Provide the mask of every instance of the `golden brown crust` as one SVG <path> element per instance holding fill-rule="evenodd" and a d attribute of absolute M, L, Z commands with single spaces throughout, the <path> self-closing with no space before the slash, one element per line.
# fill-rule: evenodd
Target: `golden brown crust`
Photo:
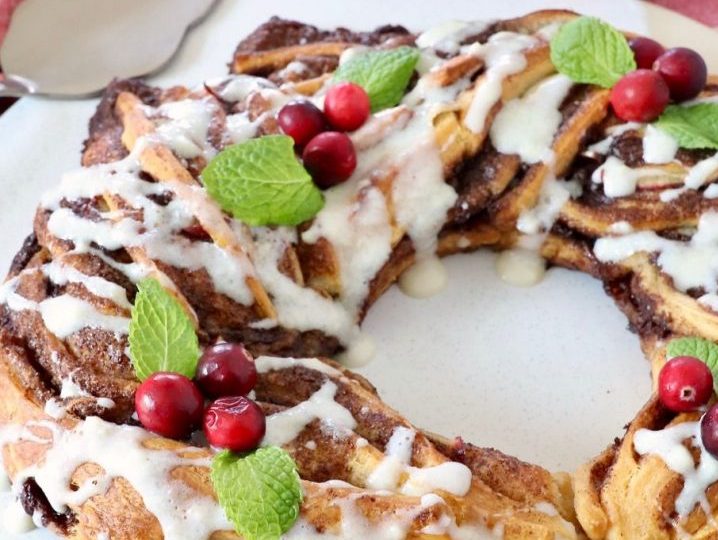
<path fill-rule="evenodd" d="M 448 534 L 428 534 L 425 527 L 447 520 L 503 531 L 504 538 L 576 538 L 582 529 L 591 538 L 675 538 L 670 518 L 681 480 L 656 457 L 640 457 L 633 451 L 633 435 L 640 428 L 656 429 L 696 418 L 670 415 L 654 397 L 636 416 L 623 438 L 578 471 L 572 480 L 493 450 L 417 431 L 410 460 L 414 467 L 433 467 L 454 460 L 465 464 L 472 473 L 471 487 L 464 497 L 441 491 L 442 501 L 426 506 L 417 496 L 370 491 L 369 476 L 383 458 L 385 446 L 397 426 L 414 427 L 380 400 L 370 382 L 326 359 L 326 363 L 343 373 L 339 377 L 298 365 L 261 374 L 255 396 L 268 415 L 305 401 L 329 379 L 337 386 L 336 402 L 350 411 L 358 426 L 339 438 L 325 432 L 318 420 L 309 423 L 296 438 L 283 446 L 296 461 L 303 485 L 302 518 L 320 532 L 341 532 L 341 503 L 349 498 L 370 525 L 403 513 L 412 513 L 407 538 L 448 538 Z M 682 226 L 695 226 L 701 213 L 718 205 L 698 192 L 686 192 L 670 205 L 660 200 L 660 191 L 673 185 L 697 159 L 697 153 L 680 155 L 677 163 L 665 167 L 633 196 L 610 200 L 587 188 L 600 158 L 580 153 L 615 121 L 608 112 L 608 90 L 578 85 L 562 105 L 562 123 L 553 143 L 554 168 L 541 163 L 524 169 L 518 156 L 500 154 L 489 144 L 488 127 L 476 134 L 463 126 L 475 86 L 460 95 L 455 108 L 440 113 L 433 122 L 445 172 L 460 196 L 439 236 L 437 252 L 442 255 L 484 247 L 505 248 L 514 245 L 518 215 L 535 205 L 551 173 L 584 179 L 584 195 L 566 203 L 540 251 L 551 264 L 580 270 L 601 279 L 638 334 L 656 375 L 665 360 L 665 342 L 674 336 L 699 335 L 718 342 L 718 316 L 687 293 L 678 291 L 653 258 L 641 252 L 618 264 L 601 264 L 593 254 L 594 239 L 610 235 L 613 222 L 625 221 L 635 228 L 674 234 Z M 93 414 L 115 422 L 129 422 L 137 380 L 125 352 L 126 339 L 87 328 L 62 341 L 48 331 L 37 312 L 0 308 L 0 424 L 50 422 L 68 430 Z M 246 340 L 256 352 L 318 356 L 339 351 L 338 341 L 315 331 L 301 333 L 283 328 L 265 331 L 249 328 L 249 323 L 276 317 L 271 297 L 252 274 L 246 280 L 256 302 L 246 307 L 215 291 L 205 270 L 189 271 L 152 260 L 140 247 L 103 255 L 72 253 L 72 243 L 52 236 L 48 227 L 49 212 L 40 208 L 35 217 L 35 235 L 14 262 L 10 276 L 17 279 L 17 291 L 30 300 L 41 301 L 58 293 L 38 268 L 51 259 L 122 286 L 131 301 L 136 288 L 108 262 L 139 262 L 155 276 L 177 284 L 171 291 L 194 319 L 205 342 L 218 336 Z M 277 27 L 263 26 L 239 46 L 232 63 L 233 72 L 259 74 L 311 95 L 336 66 L 340 53 L 357 42 L 386 48 L 413 42 L 413 35 L 395 26 L 366 35 L 340 29 L 333 33 L 289 21 L 279 21 L 286 41 L 276 47 Z M 209 142 L 218 150 L 228 143 L 221 133 L 228 106 L 211 91 L 197 93 L 178 87 L 163 91 L 135 81 L 118 81 L 110 87 L 93 120 L 83 156 L 85 166 L 124 158 L 142 136 L 152 135 L 156 125 L 144 108 L 179 99 L 209 99 L 215 106 Z M 47 524 L 68 538 L 89 539 L 108 531 L 113 540 L 162 538 L 161 526 L 127 478 L 116 477 L 107 491 L 71 508 L 64 517 L 46 513 Z M 283 256 L 280 271 L 302 287 L 305 283 L 330 297 L 341 291 L 339 263 L 332 244 L 322 238 L 317 243 L 289 246 Z M 156 144 L 140 152 L 142 171 L 158 182 L 177 182 L 187 187 L 195 186 L 205 158 L 180 159 L 167 146 Z M 487 127 L 505 102 L 522 94 L 554 71 L 547 43 L 543 39 L 526 52 L 526 69 L 503 80 L 501 98 L 491 111 Z M 414 246 L 393 219 L 392 255 L 373 280 L 361 314 L 414 262 Z M 70 414 L 57 422 L 45 414 L 43 407 L 70 374 L 94 395 L 111 397 L 117 406 L 109 412 L 100 410 L 93 396 L 76 396 L 61 403 Z M 49 445 L 29 439 L 3 445 L 4 464 L 11 476 L 41 461 Z M 496 23 L 484 31 L 486 37 L 499 30 L 532 33 L 547 25 L 576 17 L 573 12 L 550 10 Z M 470 55 L 458 55 L 431 74 L 440 87 L 478 73 L 475 85 L 484 82 L 483 62 Z M 202 235 L 236 257 L 250 257 L 220 222 L 205 215 L 195 216 Z M 206 466 L 180 465 L 170 475 L 198 496 L 215 497 Z M 72 210 L 89 217 L 110 209 L 119 218 L 140 211 L 113 193 L 107 193 Z M 80 284 L 68 283 L 61 290 L 86 301 L 103 314 L 127 316 L 128 310 L 93 294 Z M 680 525 L 695 538 L 710 538 L 717 534 L 702 509 L 696 509 Z M 148 450 L 172 450 L 181 455 L 208 457 L 211 451 L 190 448 L 184 443 L 153 437 L 143 443 Z M 76 486 L 97 474 L 99 465 L 85 462 L 71 477 Z M 282 71 L 295 58 L 308 65 L 308 74 L 284 80 Z M 610 151 L 619 153 L 640 140 L 640 134 L 628 132 Z M 398 107 L 383 129 L 402 124 L 412 112 Z M 260 97 L 246 111 L 254 121 L 270 107 Z M 376 182 L 386 194 L 391 214 L 391 173 Z M 277 132 L 276 122 L 270 118 L 260 124 L 260 134 Z M 706 496 L 712 508 L 718 507 L 718 487 L 711 485 Z M 231 531 L 216 531 L 212 540 L 239 538 Z M 48 427 L 34 426 L 29 431 L 47 437 Z M 354 487 L 321 484 L 329 480 L 343 480 Z M 41 506 L 42 491 L 29 501 Z"/>

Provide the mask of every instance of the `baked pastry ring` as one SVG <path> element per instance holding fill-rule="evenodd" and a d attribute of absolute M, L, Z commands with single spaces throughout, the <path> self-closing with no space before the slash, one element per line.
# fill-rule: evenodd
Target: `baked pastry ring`
<path fill-rule="evenodd" d="M 288 231 L 251 229 L 225 216 L 202 188 L 199 175 L 211 155 L 244 137 L 276 133 L 275 108 L 292 96 L 318 93 L 346 50 L 359 46 L 386 48 L 415 43 L 416 37 L 401 27 L 383 27 L 372 32 L 324 31 L 299 23 L 273 18 L 239 44 L 230 67 L 235 75 L 197 88 L 156 89 L 136 80 L 112 82 L 92 119 L 82 158 L 83 169 L 65 176 L 60 189 L 45 196 L 35 218 L 34 231 L 14 260 L 0 299 L 0 417 L 4 465 L 26 512 L 62 536 L 79 539 L 238 538 L 216 500 L 207 469 L 213 450 L 162 438 L 143 430 L 133 416 L 137 380 L 126 351 L 128 318 L 138 276 L 154 276 L 181 303 L 205 345 L 219 338 L 244 342 L 257 356 L 259 379 L 255 397 L 269 419 L 318 401 L 324 405 L 294 432 L 277 439 L 295 461 L 302 480 L 301 516 L 287 537 L 433 538 L 637 538 L 714 537 L 718 494 L 712 480 L 683 515 L 675 507 L 686 485 L 654 452 L 637 453 L 634 443 L 639 430 L 694 424 L 696 415 L 673 415 L 652 397 L 628 428 L 626 435 L 571 477 L 528 464 L 496 451 L 422 431 L 381 401 L 371 383 L 329 358 L 362 341 L 357 325 L 373 302 L 415 262 L 485 246 L 503 250 L 519 245 L 532 217 L 539 222 L 540 254 L 551 264 L 584 271 L 600 279 L 628 318 L 656 372 L 665 361 L 667 341 L 678 336 L 698 336 L 718 341 L 718 316 L 701 290 L 680 288 L 662 268 L 653 249 L 633 249 L 628 257 L 615 257 L 617 236 L 649 231 L 665 241 L 685 246 L 717 203 L 703 194 L 718 177 L 718 167 L 697 187 L 680 191 L 671 201 L 661 194 L 681 186 L 692 167 L 709 157 L 698 151 L 680 150 L 672 163 L 641 174 L 634 194 L 609 198 L 592 176 L 613 157 L 633 169 L 647 167 L 639 152 L 646 128 L 620 129 L 608 106 L 608 90 L 587 85 L 567 84 L 555 110 L 561 117 L 548 147 L 552 159 L 528 163 L 495 147 L 489 130 L 505 104 L 556 78 L 547 39 L 559 25 L 577 16 L 568 11 L 543 11 L 474 28 L 464 27 L 463 38 L 414 84 L 448 93 L 417 145 L 430 156 L 420 164 L 438 169 L 438 182 L 428 183 L 422 210 L 432 209 L 440 219 L 423 228 L 402 216 L 401 181 L 417 155 L 381 155 L 379 172 L 348 197 L 359 209 L 379 194 L 385 207 L 387 255 L 355 284 L 348 268 L 361 262 L 316 221 Z M 359 151 L 373 149 L 404 129 L 420 112 L 426 97 L 417 91 L 402 104 L 381 114 L 352 136 Z M 499 78 L 489 59 L 458 45 L 495 42 L 505 38 L 521 44 L 519 67 Z M 557 177 L 570 179 L 571 190 L 547 224 L 537 215 Z M 400 436 L 411 442 L 398 476 L 387 479 L 377 472 Z M 302 300 L 320 308 L 297 315 L 292 306 Z M 718 80 L 711 79 L 702 98 L 718 94 Z"/>

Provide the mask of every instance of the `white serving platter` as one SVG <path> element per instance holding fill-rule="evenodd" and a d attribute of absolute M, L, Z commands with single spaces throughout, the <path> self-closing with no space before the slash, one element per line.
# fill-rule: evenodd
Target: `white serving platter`
<path fill-rule="evenodd" d="M 649 368 L 639 349 L 637 338 L 626 329 L 626 320 L 603 291 L 600 283 L 582 274 L 552 268 L 543 282 L 533 288 L 515 288 L 500 281 L 493 270 L 494 254 L 485 252 L 448 258 L 449 286 L 440 295 L 424 300 L 406 298 L 394 287 L 375 305 L 365 322 L 365 330 L 376 339 L 378 350 L 373 362 L 361 370 L 377 387 L 384 399 L 419 426 L 448 436 L 459 435 L 476 444 L 493 447 L 554 470 L 572 470 L 610 444 L 650 394 Z M 413 1 L 361 0 L 256 1 L 223 0 L 201 26 L 193 30 L 166 71 L 149 79 L 158 85 L 193 84 L 224 72 L 237 41 L 274 13 L 328 27 L 339 25 L 365 29 L 392 21 L 418 30 L 448 19 L 490 19 L 518 15 L 540 7 L 567 7 L 602 17 L 623 28 L 651 34 L 665 44 L 691 46 L 704 53 L 713 72 L 718 72 L 718 52 L 707 45 L 717 37 L 711 30 L 678 15 L 642 2 L 611 1 L 473 0 Z M 42 192 L 56 183 L 62 172 L 78 166 L 81 146 L 96 100 L 53 101 L 34 98 L 22 100 L 0 118 L 0 265 L 6 268 L 31 226 L 33 212 Z M 48 540 L 54 536 L 41 530 L 16 537 L 0 530 L 0 538 L 7 540 Z M 0 515 L 10 498 L 0 495 Z"/>

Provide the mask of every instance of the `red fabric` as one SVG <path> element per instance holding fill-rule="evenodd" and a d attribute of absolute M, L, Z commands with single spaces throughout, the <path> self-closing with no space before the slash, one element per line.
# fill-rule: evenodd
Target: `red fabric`
<path fill-rule="evenodd" d="M 0 0 L 0 43 L 2 43 L 4 37 L 10 22 L 11 15 L 15 8 L 23 0 Z"/>
<path fill-rule="evenodd" d="M 703 23 L 709 26 L 718 27 L 718 0 L 648 0 L 653 3 L 681 13 L 686 16 Z"/>

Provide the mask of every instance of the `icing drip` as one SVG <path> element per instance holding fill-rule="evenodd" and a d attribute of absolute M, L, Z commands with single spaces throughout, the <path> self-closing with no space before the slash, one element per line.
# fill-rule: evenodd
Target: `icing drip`
<path fill-rule="evenodd" d="M 638 181 L 643 177 L 665 174 L 658 168 L 644 167 L 637 169 L 630 168 L 625 163 L 615 156 L 609 156 L 593 173 L 591 178 L 594 183 L 602 183 L 604 188 L 604 193 L 610 197 L 621 197 L 630 195 L 635 193 Z"/>
<path fill-rule="evenodd" d="M 466 126 L 473 132 L 478 133 L 484 129 L 489 112 L 500 99 L 502 92 L 502 84 L 505 78 L 524 69 L 527 64 L 523 52 L 540 42 L 535 37 L 511 32 L 499 32 L 492 35 L 485 44 L 475 44 L 465 49 L 467 53 L 476 55 L 482 58 L 486 64 L 486 69 L 482 79 L 478 80 L 474 90 L 474 95 L 464 121 Z"/>
<path fill-rule="evenodd" d="M 535 285 L 543 279 L 546 271 L 546 262 L 537 251 L 519 247 L 500 252 L 496 259 L 495 266 L 497 273 L 502 280 L 512 285 L 525 287 Z"/>
<path fill-rule="evenodd" d="M 261 356 L 255 359 L 255 364 L 257 372 L 261 374 L 277 370 L 289 369 L 293 367 L 298 366 L 308 369 L 321 372 L 327 375 L 338 377 L 343 376 L 342 372 L 315 358 L 301 358 L 279 357 Z"/>
<path fill-rule="evenodd" d="M 44 274 L 54 283 L 58 285 L 64 285 L 68 283 L 77 283 L 81 284 L 91 293 L 98 297 L 109 299 L 119 306 L 126 309 L 131 309 L 131 305 L 127 298 L 126 292 L 124 288 L 112 282 L 98 276 L 89 276 L 82 273 L 70 266 L 66 265 L 61 262 L 54 261 L 42 267 Z"/>
<path fill-rule="evenodd" d="M 416 520 L 428 509 L 438 505 L 449 509 L 446 503 L 439 495 L 429 494 L 422 496 L 419 507 L 399 510 L 377 523 L 372 522 L 364 516 L 357 502 L 367 496 L 357 493 L 338 499 L 333 499 L 332 504 L 340 509 L 341 514 L 340 527 L 336 533 L 329 531 L 319 532 L 310 524 L 300 518 L 282 538 L 289 540 L 337 539 L 354 540 L 374 539 L 389 540 L 401 540 L 406 538 Z M 455 540 L 466 540 L 493 539 L 503 537 L 502 531 L 498 526 L 493 533 L 480 525 L 458 525 L 450 513 L 444 512 L 439 521 L 426 526 L 420 532 L 427 535 L 446 536 Z M 350 487 L 342 482 L 330 481 L 320 484 L 324 489 Z M 377 497 L 384 496 L 385 492 L 376 492 Z"/>
<path fill-rule="evenodd" d="M 325 192 L 326 203 L 302 238 L 306 243 L 315 243 L 321 238 L 328 239 L 337 255 L 341 274 L 341 301 L 353 316 L 359 313 L 368 292 L 370 283 L 387 260 L 396 241 L 395 233 L 404 231 L 411 239 L 419 261 L 434 255 L 438 233 L 446 218 L 446 213 L 456 200 L 457 195 L 453 188 L 444 181 L 443 166 L 435 140 L 432 119 L 440 108 L 438 102 L 423 102 L 406 118 L 401 107 L 384 111 L 353 134 L 358 150 L 358 165 L 352 177 L 346 182 Z M 389 218 L 389 200 L 393 209 L 394 228 Z M 386 119 L 394 126 L 387 134 Z M 382 185 L 387 179 L 391 180 L 388 190 Z M 398 119 L 392 123 L 393 115 Z"/>
<path fill-rule="evenodd" d="M 207 98 L 199 99 L 188 99 L 164 103 L 156 109 L 147 108 L 150 115 L 157 115 L 170 121 L 161 121 L 156 129 L 156 135 L 179 156 L 185 158 L 194 158 L 200 156 L 210 159 L 217 152 L 207 141 L 207 134 L 215 107 L 214 103 Z"/>
<path fill-rule="evenodd" d="M 203 268 L 208 272 L 217 291 L 242 304 L 252 304 L 253 295 L 246 285 L 246 277 L 254 272 L 246 257 L 231 253 L 210 242 L 193 242 L 181 235 L 181 231 L 193 223 L 196 210 L 201 207 L 209 214 L 220 212 L 203 190 L 183 186 L 187 200 L 175 196 L 165 207 L 157 203 L 149 196 L 171 192 L 172 188 L 179 189 L 178 185 L 153 183 L 141 180 L 133 169 L 138 166 L 131 155 L 122 162 L 81 169 L 65 174 L 59 188 L 43 199 L 43 206 L 54 210 L 48 221 L 48 230 L 58 238 L 70 240 L 75 244 L 75 252 L 89 252 L 93 244 L 113 251 L 124 246 L 142 246 L 150 257 L 179 268 L 194 270 Z M 118 221 L 110 221 L 111 215 L 105 215 L 103 221 L 95 221 L 78 215 L 68 208 L 57 208 L 61 199 L 73 200 L 96 197 L 108 191 L 128 202 L 131 206 L 142 210 L 141 222 L 128 217 Z M 138 143 L 137 148 L 148 143 Z"/>
<path fill-rule="evenodd" d="M 517 223 L 517 229 L 524 234 L 533 235 L 541 233 L 548 233 L 559 214 L 561 209 L 570 198 L 580 193 L 580 186 L 577 182 L 559 180 L 550 172 L 544 180 L 536 206 L 521 213 Z"/>
<path fill-rule="evenodd" d="M 562 120 L 562 116 L 559 107 L 573 85 L 572 80 L 563 75 L 554 75 L 534 86 L 525 96 L 509 101 L 498 113 L 490 129 L 491 141 L 496 149 L 503 154 L 517 154 L 524 163 L 550 162 L 553 157 L 551 145 Z"/>
<path fill-rule="evenodd" d="M 13 279 L 0 286 L 0 302 L 5 304 L 14 311 L 30 310 L 39 312 L 47 329 L 58 338 L 63 339 L 86 327 L 102 329 L 121 335 L 127 334 L 129 327 L 129 318 L 120 316 L 104 314 L 87 301 L 65 294 L 47 299 L 40 302 L 35 302 L 23 297 L 16 292 L 17 278 Z"/>
<path fill-rule="evenodd" d="M 399 490 L 401 494 L 419 496 L 426 495 L 436 490 L 443 490 L 458 496 L 465 496 L 471 486 L 472 476 L 470 471 L 465 465 L 450 461 L 431 467 L 418 468 L 410 466 L 413 442 L 416 434 L 412 429 L 401 426 L 396 428 L 386 446 L 385 459 L 372 471 L 367 480 L 367 486 L 372 489 L 383 490 Z"/>
<path fill-rule="evenodd" d="M 707 515 L 711 515 L 711 508 L 705 494 L 706 489 L 718 480 L 718 461 L 706 451 L 701 442 L 700 422 L 685 422 L 657 431 L 642 429 L 635 433 L 633 443 L 637 453 L 643 455 L 654 455 L 659 457 L 666 465 L 670 469 L 683 477 L 683 486 L 675 502 L 675 509 L 681 518 L 687 516 L 698 503 L 706 511 Z M 682 443 L 688 439 L 692 445 L 700 450 L 700 460 L 697 467 L 690 452 Z"/>
<path fill-rule="evenodd" d="M 12 534 L 21 534 L 26 533 L 36 528 L 33 517 L 27 514 L 19 500 L 16 499 L 6 506 L 2 515 L 2 524 L 4 530 Z"/>
<path fill-rule="evenodd" d="M 598 239 L 594 246 L 594 252 L 599 261 L 617 263 L 639 252 L 658 253 L 657 264 L 672 280 L 677 289 L 684 292 L 694 288 L 702 288 L 708 293 L 718 293 L 718 213 L 706 212 L 700 217 L 697 230 L 688 243 L 663 238 L 651 231 L 644 231 L 623 235 L 625 236 Z"/>
<path fill-rule="evenodd" d="M 312 395 L 310 399 L 284 411 L 266 417 L 266 433 L 262 442 L 262 446 L 281 446 L 295 439 L 307 425 L 316 419 L 320 419 L 322 423 L 322 429 L 328 429 L 340 436 L 345 430 L 351 430 L 356 426 L 356 422 L 350 412 L 334 400 L 337 389 L 337 385 L 330 381 L 326 381 L 319 390 Z"/>
<path fill-rule="evenodd" d="M 444 290 L 448 282 L 448 275 L 445 265 L 436 257 L 428 257 L 416 263 L 403 272 L 400 277 L 398 283 L 401 290 L 404 294 L 416 298 L 426 298 L 434 295 Z"/>
<path fill-rule="evenodd" d="M 277 314 L 277 322 L 285 327 L 300 330 L 320 329 L 327 334 L 338 337 L 344 345 L 350 347 L 361 339 L 361 332 L 352 315 L 339 303 L 320 294 L 312 288 L 301 286 L 279 270 L 282 258 L 290 246 L 296 242 L 296 231 L 288 228 L 269 229 L 265 228 L 254 229 L 255 239 L 254 263 L 263 285 L 272 296 Z"/>
<path fill-rule="evenodd" d="M 646 163 L 655 164 L 663 164 L 671 162 L 674 158 L 679 147 L 677 140 L 666 132 L 652 125 L 648 125 L 645 130 L 643 141 L 643 158 Z"/>
<path fill-rule="evenodd" d="M 416 40 L 416 46 L 420 48 L 432 48 L 445 53 L 454 54 L 458 52 L 463 41 L 472 36 L 478 35 L 486 29 L 490 23 L 483 21 L 474 21 L 470 22 L 453 20 L 454 21 L 447 21 L 425 31 L 418 36 Z"/>
<path fill-rule="evenodd" d="M 644 124 L 633 122 L 630 122 L 616 125 L 610 127 L 606 130 L 609 134 L 606 138 L 593 144 L 587 148 L 587 153 L 603 154 L 607 154 L 616 138 L 628 131 L 641 129 Z"/>
<path fill-rule="evenodd" d="M 115 425 L 95 417 L 89 417 L 69 431 L 49 422 L 40 422 L 30 426 L 45 433 L 42 438 L 27 431 L 21 433 L 17 440 L 29 440 L 41 443 L 51 443 L 42 462 L 19 472 L 13 484 L 19 488 L 26 478 L 33 477 L 47 496 L 54 510 L 61 512 L 68 506 L 80 505 L 93 496 L 105 493 L 114 478 L 123 477 L 130 483 L 142 498 L 145 506 L 158 519 L 165 538 L 181 538 L 189 540 L 206 540 L 214 530 L 233 530 L 221 508 L 214 499 L 189 488 L 182 481 L 173 479 L 172 471 L 181 466 L 210 467 L 210 458 L 184 458 L 173 451 L 144 448 L 143 443 L 155 437 L 141 428 Z M 99 465 L 105 472 L 88 480 L 76 490 L 71 489 L 70 481 L 77 467 L 87 462 Z M 189 455 L 196 449 L 183 449 Z"/>

